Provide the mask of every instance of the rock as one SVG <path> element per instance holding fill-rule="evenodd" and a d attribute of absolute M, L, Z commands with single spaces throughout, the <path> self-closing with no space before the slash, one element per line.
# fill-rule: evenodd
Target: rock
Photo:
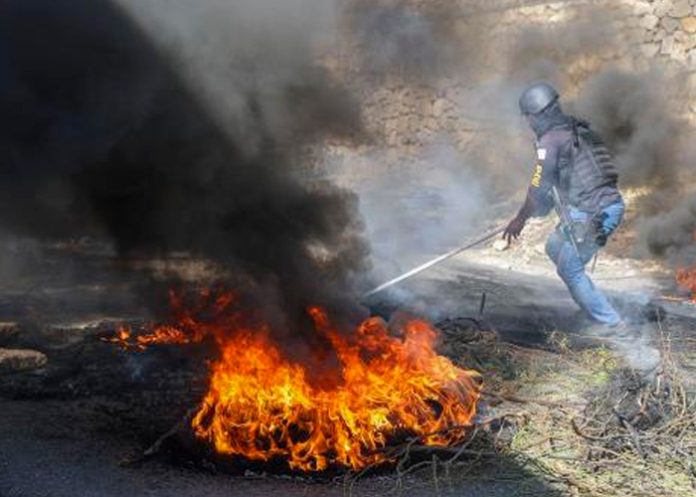
<path fill-rule="evenodd" d="M 647 30 L 651 30 L 655 28 L 658 24 L 660 20 L 658 17 L 652 14 L 648 14 L 641 18 L 640 25 Z"/>
<path fill-rule="evenodd" d="M 48 323 L 39 330 L 39 334 L 41 341 L 41 347 L 51 350 L 57 350 L 67 348 L 81 343 L 88 339 L 92 338 L 102 330 L 112 328 L 119 325 L 134 322 L 128 317 L 121 317 L 99 316 L 78 321 L 55 323 Z"/>
<path fill-rule="evenodd" d="M 643 29 L 643 31 L 642 42 L 647 43 L 651 42 L 653 41 L 655 36 L 655 32 L 650 30 L 647 30 Z"/>
<path fill-rule="evenodd" d="M 0 349 L 0 374 L 24 371 L 41 368 L 48 363 L 46 355 L 40 352 L 32 350 L 14 349 Z"/>
<path fill-rule="evenodd" d="M 687 63 L 691 69 L 696 69 L 696 50 L 691 50 L 688 54 L 687 59 Z M 692 108 L 692 112 L 696 113 L 696 106 L 695 106 L 693 107 Z"/>
<path fill-rule="evenodd" d="M 447 100 L 443 98 L 438 98 L 433 104 L 432 108 L 433 116 L 439 118 L 443 116 L 446 112 L 448 110 L 449 104 Z"/>
<path fill-rule="evenodd" d="M 675 42 L 680 45 L 686 45 L 689 41 L 689 40 L 693 38 L 686 33 L 682 31 L 679 31 L 674 34 Z"/>
<path fill-rule="evenodd" d="M 671 56 L 676 59 L 681 61 L 685 61 L 687 57 L 688 52 L 691 47 L 690 44 L 694 37 L 687 34 L 681 31 L 675 33 L 674 37 L 675 43 Z"/>
<path fill-rule="evenodd" d="M 636 1 L 634 4 L 634 14 L 638 16 L 652 13 L 652 6 L 649 2 L 645 1 Z"/>
<path fill-rule="evenodd" d="M 665 17 L 661 20 L 661 24 L 665 31 L 669 33 L 676 31 L 680 24 L 679 21 L 673 18 L 669 17 Z"/>
<path fill-rule="evenodd" d="M 656 16 L 661 17 L 666 16 L 673 6 L 671 0 L 659 0 L 655 2 L 653 11 Z"/>
<path fill-rule="evenodd" d="M 0 345 L 6 344 L 13 339 L 19 334 L 19 327 L 17 323 L 11 322 L 0 322 Z"/>
<path fill-rule="evenodd" d="M 654 42 L 659 43 L 661 44 L 663 40 L 667 35 L 666 31 L 663 29 L 659 29 L 659 30 L 655 32 L 653 39 Z"/>
<path fill-rule="evenodd" d="M 431 116 L 426 116 L 423 118 L 421 128 L 428 132 L 434 132 L 439 129 L 439 125 L 438 120 Z"/>
<path fill-rule="evenodd" d="M 660 49 L 660 45 L 657 43 L 646 43 L 641 46 L 641 50 L 643 55 L 647 58 L 652 58 L 657 54 Z"/>
<path fill-rule="evenodd" d="M 662 41 L 660 52 L 663 55 L 667 55 L 671 56 L 674 51 L 675 45 L 673 36 L 666 36 Z"/>
<path fill-rule="evenodd" d="M 691 16 L 681 19 L 681 25 L 683 30 L 688 33 L 692 34 L 696 33 L 696 16 Z"/>
<path fill-rule="evenodd" d="M 692 6 L 690 5 L 688 0 L 675 0 L 671 8 L 668 13 L 672 17 L 680 18 L 685 17 L 691 15 L 692 11 Z"/>
<path fill-rule="evenodd" d="M 83 341 L 86 336 L 86 330 L 79 325 L 73 324 L 51 324 L 43 328 L 40 332 L 42 347 L 47 347 L 51 349 L 59 349 L 72 346 Z"/>

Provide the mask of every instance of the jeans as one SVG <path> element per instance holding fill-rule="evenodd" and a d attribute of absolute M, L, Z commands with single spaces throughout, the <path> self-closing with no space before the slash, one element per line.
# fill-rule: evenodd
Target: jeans
<path fill-rule="evenodd" d="M 596 287 L 585 272 L 585 266 L 590 261 L 600 248 L 594 241 L 588 241 L 578 246 L 579 257 L 571 243 L 558 228 L 547 240 L 546 253 L 555 264 L 559 277 L 563 280 L 575 302 L 591 317 L 598 322 L 612 326 L 621 323 L 621 318 L 602 291 Z M 623 217 L 625 207 L 623 201 L 619 201 L 603 209 L 604 216 L 602 227 L 608 237 L 619 225 Z M 585 222 L 589 220 L 592 214 L 570 208 L 569 215 L 573 221 Z"/>

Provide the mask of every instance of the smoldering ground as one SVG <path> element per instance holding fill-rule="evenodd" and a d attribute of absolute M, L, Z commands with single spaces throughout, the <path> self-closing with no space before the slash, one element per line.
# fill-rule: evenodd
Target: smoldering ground
<path fill-rule="evenodd" d="M 218 263 L 247 283 L 243 291 L 256 297 L 273 318 L 289 324 L 310 302 L 339 309 L 346 316 L 361 312 L 350 297 L 352 280 L 367 262 L 355 195 L 326 182 L 310 185 L 298 180 L 294 171 L 301 166 L 303 148 L 330 137 L 353 138 L 361 134 L 359 110 L 352 97 L 315 62 L 312 37 L 333 21 L 329 2 L 298 1 L 112 2 L 107 0 L 33 1 L 5 1 L 0 23 L 0 146 L 3 174 L 0 186 L 1 224 L 12 232 L 45 240 L 91 235 L 112 240 L 120 255 L 163 256 L 179 251 Z"/>

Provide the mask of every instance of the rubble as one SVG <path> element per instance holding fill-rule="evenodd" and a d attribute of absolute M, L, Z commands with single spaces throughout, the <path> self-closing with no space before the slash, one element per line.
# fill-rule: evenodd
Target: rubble
<path fill-rule="evenodd" d="M 17 323 L 13 322 L 0 322 L 0 346 L 4 345 L 15 339 L 19 333 L 19 327 Z"/>
<path fill-rule="evenodd" d="M 40 332 L 42 342 L 48 347 L 52 349 L 59 349 L 73 346 L 83 341 L 89 336 L 93 336 L 106 326 L 112 325 L 117 322 L 120 323 L 127 322 L 128 318 L 119 320 L 104 318 L 105 319 L 88 320 L 71 323 L 55 323 L 44 326 Z"/>
<path fill-rule="evenodd" d="M 692 6 L 690 5 L 688 0 L 675 0 L 668 14 L 672 17 L 677 18 L 688 16 L 692 13 Z"/>
<path fill-rule="evenodd" d="M 692 34 L 696 33 L 696 16 L 689 16 L 691 17 L 686 17 L 681 20 L 681 25 L 683 30 L 687 33 Z"/>
<path fill-rule="evenodd" d="M 651 30 L 657 27 L 660 21 L 658 17 L 653 14 L 647 14 L 641 18 L 640 25 L 647 30 Z"/>
<path fill-rule="evenodd" d="M 660 23 L 668 33 L 672 33 L 677 30 L 680 25 L 680 23 L 677 19 L 669 17 L 666 17 L 662 18 L 661 23 Z"/>
<path fill-rule="evenodd" d="M 46 365 L 48 360 L 45 354 L 34 350 L 18 349 L 0 349 L 0 374 L 10 373 L 31 370 L 40 368 Z"/>

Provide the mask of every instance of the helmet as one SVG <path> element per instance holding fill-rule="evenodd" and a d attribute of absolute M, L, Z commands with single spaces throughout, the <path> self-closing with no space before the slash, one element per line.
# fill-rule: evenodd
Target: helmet
<path fill-rule="evenodd" d="M 553 86 L 545 82 L 541 82 L 532 85 L 525 90 L 521 95 L 519 99 L 519 107 L 522 114 L 537 114 L 541 112 L 558 100 L 559 94 Z"/>

